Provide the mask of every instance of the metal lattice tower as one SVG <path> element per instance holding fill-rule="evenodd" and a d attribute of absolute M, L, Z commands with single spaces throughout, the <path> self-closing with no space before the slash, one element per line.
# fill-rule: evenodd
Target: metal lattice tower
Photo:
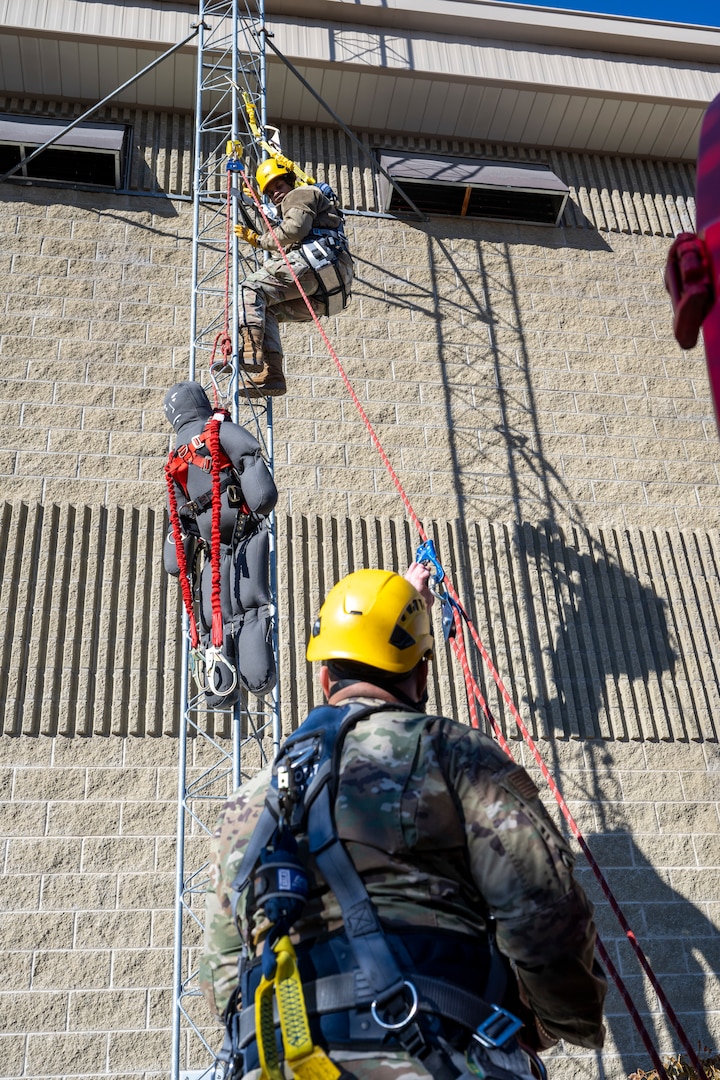
<path fill-rule="evenodd" d="M 262 126 L 265 122 L 264 0 L 199 0 L 194 168 L 191 327 L 189 378 L 202 382 L 231 413 L 233 420 L 247 426 L 260 443 L 272 472 L 273 468 L 272 406 L 269 398 L 251 402 L 245 394 L 239 364 L 239 285 L 246 274 L 255 268 L 254 255 L 240 260 L 231 226 L 246 217 L 240 173 L 228 171 L 227 143 L 242 143 L 246 170 L 253 171 L 258 158 L 243 106 L 243 92 L 250 98 Z M 209 1075 L 219 1045 L 217 1025 L 213 1025 L 197 984 L 197 957 L 202 935 L 209 838 L 222 803 L 243 778 L 272 758 L 280 740 L 279 699 L 277 690 L 263 699 L 246 693 L 234 707 L 223 710 L 208 706 L 193 677 L 187 619 L 185 614 L 179 738 L 178 803 L 171 1080 L 189 1072 L 196 1076 Z M 232 344 L 232 361 L 225 372 L 210 362 L 226 321 Z M 276 596 L 275 516 L 270 519 L 270 586 L 274 603 Z M 274 651 L 278 665 L 277 622 L 274 618 Z M 228 234 L 232 239 L 231 259 L 227 258 Z"/>

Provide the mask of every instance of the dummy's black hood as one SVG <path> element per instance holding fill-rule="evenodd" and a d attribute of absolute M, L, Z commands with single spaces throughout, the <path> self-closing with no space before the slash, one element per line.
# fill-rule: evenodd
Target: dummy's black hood
<path fill-rule="evenodd" d="M 200 423 L 203 427 L 213 410 L 210 400 L 201 385 L 194 381 L 185 381 L 176 384 L 168 390 L 164 400 L 164 408 L 165 416 L 177 432 L 186 425 Z"/>

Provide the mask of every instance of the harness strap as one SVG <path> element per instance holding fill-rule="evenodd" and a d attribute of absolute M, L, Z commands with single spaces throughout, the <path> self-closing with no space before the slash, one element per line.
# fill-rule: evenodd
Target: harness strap
<path fill-rule="evenodd" d="M 234 922 L 237 923 L 238 917 L 237 909 L 241 896 L 260 857 L 262 850 L 268 845 L 274 834 L 278 824 L 278 819 L 269 808 L 267 799 L 259 819 L 252 833 L 236 875 L 231 884 L 232 900 L 232 913 Z"/>
<path fill-rule="evenodd" d="M 194 500 L 187 502 L 177 510 L 181 516 L 193 520 L 206 511 L 212 504 L 212 491 L 199 494 Z M 241 508 L 244 513 L 249 513 L 249 509 L 244 501 L 240 485 L 234 482 L 234 477 L 230 476 L 221 477 L 220 490 L 221 494 L 227 492 L 230 506 Z"/>
<path fill-rule="evenodd" d="M 214 417 L 211 417 L 203 430 L 197 435 L 193 437 L 189 443 L 178 446 L 171 452 L 168 461 L 172 476 L 187 496 L 188 467 L 192 465 L 205 472 L 211 472 L 213 466 L 211 456 L 202 452 L 203 448 L 207 449 L 210 432 L 210 425 Z M 220 447 L 219 451 L 221 468 L 234 471 L 233 463 Z"/>
<path fill-rule="evenodd" d="M 182 597 L 188 621 L 191 650 L 194 656 L 199 644 L 199 634 L 193 606 L 191 587 L 184 544 L 184 538 L 178 510 L 175 483 L 169 461 L 165 465 L 165 472 L 168 496 L 169 511 L 178 566 Z"/>
<path fill-rule="evenodd" d="M 317 788 L 327 783 L 331 773 L 331 756 L 338 740 L 344 729 L 371 712 L 377 711 L 375 707 L 359 703 L 352 703 L 341 708 L 324 706 L 314 709 L 296 731 L 285 740 L 275 764 L 276 772 L 294 745 L 303 739 L 324 732 L 328 759 L 324 761 L 311 781 L 304 801 L 306 806 L 311 804 L 315 797 Z M 264 807 L 253 831 L 235 876 L 231 884 L 233 917 L 237 922 L 237 906 L 241 895 L 247 886 L 263 849 L 269 844 L 276 830 L 280 815 L 275 775 L 266 795 Z"/>
<path fill-rule="evenodd" d="M 364 883 L 339 838 L 330 797 L 329 784 L 325 784 L 309 808 L 307 829 L 309 848 L 320 870 L 340 905 L 346 934 L 356 963 L 372 990 L 371 1015 L 377 1024 L 395 1035 L 406 1052 L 421 1061 L 435 1080 L 454 1080 L 459 1074 L 447 1053 L 439 1046 L 429 1040 L 417 1020 L 418 995 L 414 983 L 404 977 L 390 947 Z"/>
<path fill-rule="evenodd" d="M 338 314 L 348 303 L 348 290 L 338 268 L 338 257 L 340 253 L 347 250 L 347 242 L 344 235 L 335 230 L 313 230 L 306 241 L 299 249 L 302 257 L 314 274 L 318 287 L 318 293 L 326 309 L 324 314 L 329 315 Z"/>
<path fill-rule="evenodd" d="M 340 841 L 335 827 L 328 787 L 326 784 L 310 807 L 308 818 L 309 851 L 315 856 L 318 867 L 338 901 L 342 912 L 344 925 L 355 959 L 372 990 L 377 1003 L 384 1005 L 402 993 L 405 979 L 390 948 L 364 884 L 353 863 Z"/>
<path fill-rule="evenodd" d="M 211 643 L 217 650 L 223 647 L 223 615 L 221 603 L 221 557 L 220 553 L 221 537 L 221 471 L 223 467 L 220 457 L 225 457 L 220 445 L 220 428 L 225 418 L 225 414 L 217 410 L 208 422 L 208 448 L 210 452 L 212 484 L 211 560 L 211 602 L 212 612 Z"/>
<path fill-rule="evenodd" d="M 413 975 L 412 981 L 418 993 L 418 1008 L 423 1013 L 440 1016 L 473 1032 L 487 1022 L 494 1020 L 498 1010 L 482 999 L 441 979 L 420 975 Z M 320 1015 L 371 1006 L 374 997 L 367 982 L 358 971 L 323 977 L 304 984 L 305 1004 L 309 1015 Z M 252 1005 L 241 1011 L 239 1021 L 239 1045 L 243 1050 L 255 1037 L 255 1010 Z M 372 1015 L 367 1016 L 364 1037 L 369 1041 L 375 1042 L 387 1035 L 387 1030 L 377 1023 Z M 273 1016 L 274 1025 L 279 1023 L 279 1015 L 276 1009 Z"/>

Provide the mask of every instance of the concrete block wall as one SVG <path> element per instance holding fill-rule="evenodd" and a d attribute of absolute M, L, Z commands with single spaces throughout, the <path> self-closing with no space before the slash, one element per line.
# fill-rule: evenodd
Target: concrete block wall
<path fill-rule="evenodd" d="M 673 341 L 662 273 L 668 239 L 618 226 L 546 229 L 453 220 L 419 224 L 352 216 L 348 223 L 358 269 L 352 307 L 324 327 L 420 518 L 440 530 L 441 554 L 471 603 L 496 662 L 618 893 L 693 1038 L 718 1040 L 717 657 L 718 442 L 701 352 L 683 354 Z M 185 202 L 5 186 L 0 207 L 5 292 L 0 320 L 0 500 L 6 500 L 0 586 L 6 696 L 22 684 L 24 697 L 0 736 L 2 791 L 2 998 L 4 1069 L 10 1078 L 166 1075 L 169 1057 L 176 742 L 172 734 L 177 597 L 135 564 L 153 561 L 162 527 L 162 465 L 171 439 L 160 408 L 166 388 L 187 374 L 190 211 Z M 341 571 L 350 532 L 354 560 L 390 560 L 385 529 L 399 536 L 394 558 L 413 548 L 395 491 L 313 326 L 284 329 L 289 393 L 274 406 L 280 545 L 294 559 L 281 587 L 297 604 L 281 627 L 293 648 L 300 703 L 313 698 L 302 662 L 306 583 L 297 537 L 307 522 L 318 557 L 310 579 L 313 597 Z M 608 1054 L 558 1056 L 554 1076 L 621 1077 L 648 1060 L 613 995 Z M 151 661 L 164 672 L 148 679 L 141 629 L 166 617 L 168 648 Z M 599 908 L 600 926 L 623 973 L 642 984 L 604 905 Z M 462 686 L 443 661 L 434 702 L 448 711 L 462 702 Z M 644 984 L 640 994 L 663 1049 L 677 1047 Z M 662 633 L 648 629 L 664 610 L 675 662 L 664 663 Z M 103 619 L 95 626 L 82 596 L 98 595 Z M 608 194 L 592 188 L 586 199 L 599 215 Z M 49 641 L 57 661 L 38 674 Z"/>
<path fill-rule="evenodd" d="M 0 739 L 3 823 L 0 933 L 4 977 L 0 993 L 3 1021 L 0 1045 L 6 1077 L 167 1076 L 170 1047 L 170 987 L 172 966 L 176 746 L 173 740 L 109 736 L 70 740 L 25 737 Z M 718 1008 L 718 875 L 720 864 L 720 821 L 717 808 L 718 759 L 715 745 L 579 743 L 543 740 L 539 746 L 574 816 L 585 835 L 694 1045 L 715 1046 L 720 1035 Z M 552 1075 L 559 1078 L 623 1077 L 649 1060 L 616 989 L 611 990 L 607 1008 L 608 1044 L 602 1056 L 571 1048 L 551 1055 Z M 578 874 L 597 904 L 599 932 L 662 1054 L 669 1054 L 679 1046 L 610 909 L 580 857 Z M 199 1069 L 208 1060 L 199 1045 L 189 1045 L 188 1064 Z M 513 749 L 543 786 L 537 767 L 526 750 L 513 741 Z M 212 1044 L 221 1037 L 197 1004 L 196 1012 Z M 195 856 L 206 841 L 197 839 Z"/>
<path fill-rule="evenodd" d="M 177 778 L 176 747 L 170 739 L 20 737 L 0 739 L 3 821 L 0 933 L 3 975 L 0 998 L 3 1020 L 0 1044 L 5 1076 L 168 1075 L 173 928 L 174 842 Z"/>

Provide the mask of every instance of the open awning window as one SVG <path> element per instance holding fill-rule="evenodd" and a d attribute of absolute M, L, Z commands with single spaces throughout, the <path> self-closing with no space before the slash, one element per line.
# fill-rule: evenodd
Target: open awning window
<path fill-rule="evenodd" d="M 84 123 L 76 126 L 27 165 L 23 162 L 37 148 L 64 130 L 70 123 L 38 117 L 28 117 L 0 113 L 0 176 L 22 161 L 17 177 L 114 188 L 122 187 L 124 150 L 127 130 L 123 125 Z"/>
<path fill-rule="evenodd" d="M 569 187 L 548 167 L 536 162 L 434 156 L 423 154 L 382 150 L 377 153 L 381 166 L 403 189 L 421 211 L 429 215 L 439 215 L 484 218 L 513 222 L 523 222 L 553 226 L 559 224 L 569 193 Z M 385 176 L 379 173 L 380 211 L 392 213 L 412 213 L 410 207 Z"/>

